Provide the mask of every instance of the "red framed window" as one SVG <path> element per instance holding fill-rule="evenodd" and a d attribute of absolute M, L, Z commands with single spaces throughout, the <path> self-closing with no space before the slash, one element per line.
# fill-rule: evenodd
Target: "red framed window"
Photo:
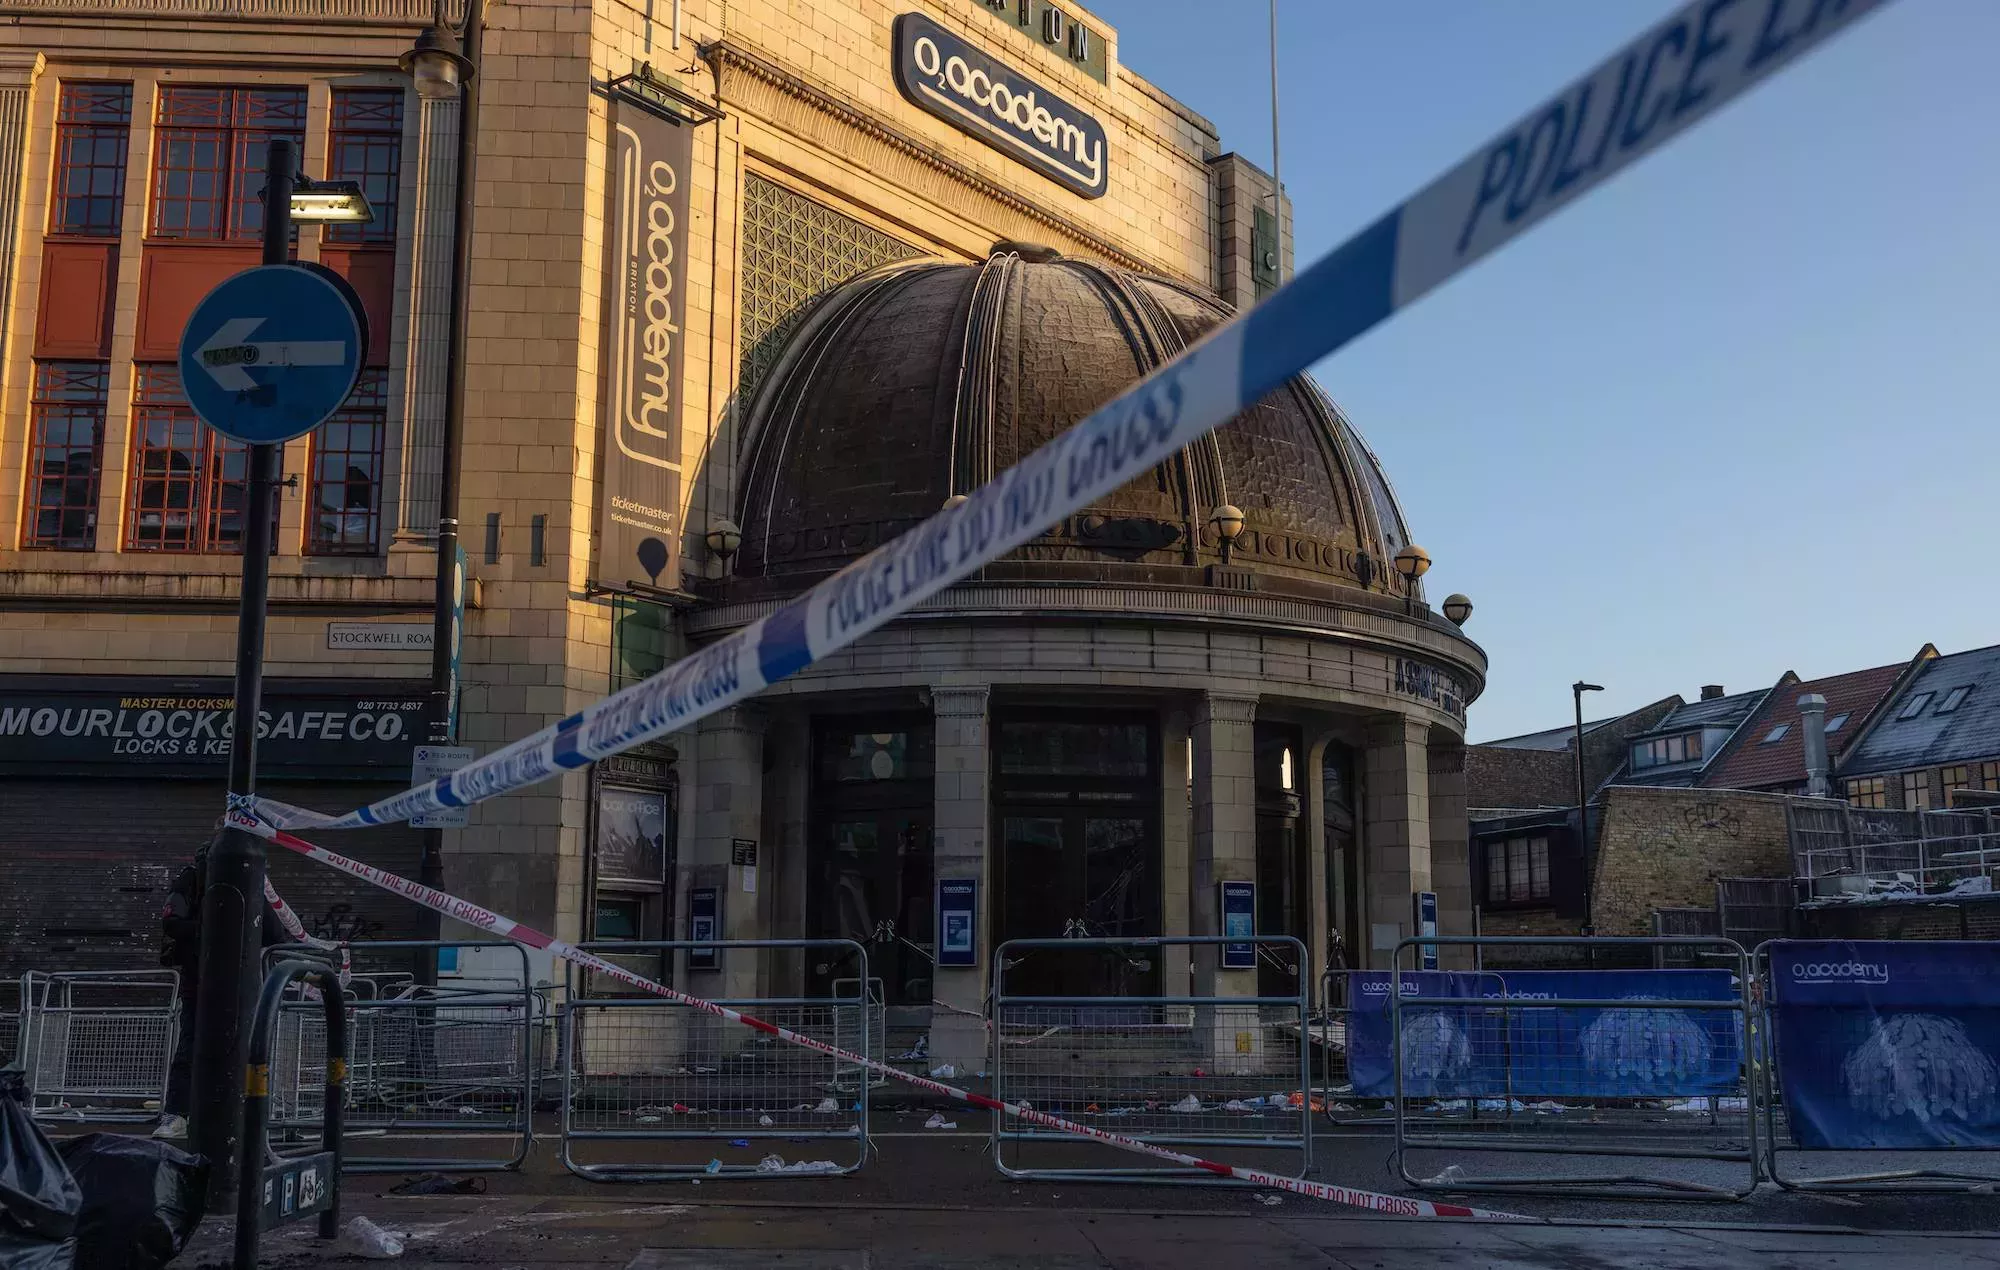
<path fill-rule="evenodd" d="M 228 240 L 255 239 L 263 228 L 261 197 L 268 141 L 286 136 L 302 148 L 306 113 L 306 90 L 290 88 L 239 88 L 176 84 L 161 89 L 156 127 L 150 232 L 156 238 Z"/>
<path fill-rule="evenodd" d="M 188 553 L 241 551 L 247 453 L 245 446 L 214 432 L 196 416 L 185 397 L 177 367 L 169 364 L 135 365 L 130 491 L 126 546 L 128 550 Z"/>
<path fill-rule="evenodd" d="M 48 229 L 49 235 L 83 237 L 116 237 L 121 229 L 133 91 L 129 84 L 97 83 L 64 83 L 59 100 L 55 150 L 55 176 Z"/>
<path fill-rule="evenodd" d="M 379 369 L 364 370 L 355 388 L 340 411 L 313 432 L 306 551 L 318 555 L 372 555 L 377 553 L 381 520 L 382 471 L 387 409 L 386 372 Z"/>
<path fill-rule="evenodd" d="M 403 92 L 399 89 L 356 89 L 334 91 L 329 142 L 328 179 L 359 181 L 375 213 L 369 224 L 328 224 L 324 230 L 324 242 L 392 245 L 396 238 L 403 123 Z"/>
<path fill-rule="evenodd" d="M 31 549 L 92 550 L 96 545 L 97 508 L 109 373 L 108 364 L 101 362 L 50 362 L 36 363 L 31 407 L 29 469 L 23 546 Z"/>

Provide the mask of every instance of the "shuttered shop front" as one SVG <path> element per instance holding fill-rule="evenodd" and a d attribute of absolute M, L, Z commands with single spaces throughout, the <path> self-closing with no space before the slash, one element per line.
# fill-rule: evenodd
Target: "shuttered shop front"
<path fill-rule="evenodd" d="M 58 677 L 0 678 L 0 898 L 0 978 L 32 970 L 116 970 L 157 966 L 160 913 L 175 872 L 212 836 L 224 805 L 230 689 L 227 683 Z M 259 750 L 260 794 L 305 806 L 337 811 L 401 790 L 408 779 L 411 747 L 424 733 L 425 686 L 403 682 L 277 681 L 266 685 Z M 271 880 L 313 934 L 345 940 L 418 938 L 422 912 L 408 902 L 281 850 L 270 856 Z M 409 877 L 419 868 L 421 832 L 401 826 L 329 835 L 329 846 Z"/>

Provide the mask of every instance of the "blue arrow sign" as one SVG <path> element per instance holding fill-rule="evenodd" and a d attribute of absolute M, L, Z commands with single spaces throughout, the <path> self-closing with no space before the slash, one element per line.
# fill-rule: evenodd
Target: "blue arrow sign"
<path fill-rule="evenodd" d="M 357 295 L 339 276 L 315 266 L 279 263 L 250 269 L 225 279 L 196 306 L 183 332 L 179 363 L 185 393 L 193 410 L 215 430 L 249 444 L 281 443 L 311 431 L 342 406 L 355 385 L 366 346 L 366 326 Z"/>

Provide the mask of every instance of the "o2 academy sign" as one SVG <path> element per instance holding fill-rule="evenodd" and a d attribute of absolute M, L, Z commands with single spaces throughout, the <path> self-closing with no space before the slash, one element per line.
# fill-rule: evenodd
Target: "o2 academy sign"
<path fill-rule="evenodd" d="M 1101 198 L 1107 191 L 1107 146 L 1105 130 L 1097 120 L 918 13 L 899 16 L 895 26 L 895 76 L 900 92 L 913 104 L 1086 198 Z"/>

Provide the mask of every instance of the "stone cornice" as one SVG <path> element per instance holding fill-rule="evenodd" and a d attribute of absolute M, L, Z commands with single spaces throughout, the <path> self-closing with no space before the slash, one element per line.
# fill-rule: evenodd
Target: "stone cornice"
<path fill-rule="evenodd" d="M 235 611 L 241 582 L 234 574 L 119 571 L 79 572 L 0 570 L 0 600 L 13 610 L 68 610 L 108 608 L 128 612 Z M 359 612 L 429 612 L 435 605 L 435 580 L 421 577 L 277 574 L 270 579 L 270 605 L 275 609 L 353 610 Z"/>
<path fill-rule="evenodd" d="M 432 22 L 435 0 L 0 0 L 0 15 L 57 18 L 92 18 L 245 21 L 386 25 L 420 28 Z M 446 0 L 446 21 L 455 23 L 462 17 L 465 0 Z"/>
<path fill-rule="evenodd" d="M 705 57 L 771 94 L 771 99 L 761 103 L 749 98 L 733 97 L 725 74 L 723 95 L 761 116 L 805 132 L 808 125 L 778 109 L 783 98 L 800 103 L 908 161 L 913 162 L 1039 226 L 1056 231 L 1091 254 L 1134 271 L 1152 273 L 1173 272 L 1157 261 L 1144 259 L 1066 217 L 1056 214 L 944 154 L 931 144 L 870 113 L 865 112 L 789 72 L 732 37 L 701 46 Z M 867 155 L 849 155 L 877 172 L 881 166 L 867 161 Z"/>
<path fill-rule="evenodd" d="M 6 49 L 0 51 L 0 87 L 21 88 L 30 87 L 46 67 L 45 56 L 40 50 Z"/>
<path fill-rule="evenodd" d="M 1485 686 L 1487 662 L 1482 650 L 1461 636 L 1450 634 L 1427 622 L 1357 606 L 1281 596 L 1210 589 L 1102 585 L 1070 586 L 1039 584 L 977 583 L 952 587 L 898 620 L 915 622 L 1071 619 L 1102 623 L 1119 619 L 1146 623 L 1216 625 L 1335 639 L 1433 659 L 1466 678 L 1469 698 L 1476 698 Z M 783 601 L 771 599 L 721 605 L 688 615 L 687 631 L 695 639 L 715 638 L 774 612 Z"/>

